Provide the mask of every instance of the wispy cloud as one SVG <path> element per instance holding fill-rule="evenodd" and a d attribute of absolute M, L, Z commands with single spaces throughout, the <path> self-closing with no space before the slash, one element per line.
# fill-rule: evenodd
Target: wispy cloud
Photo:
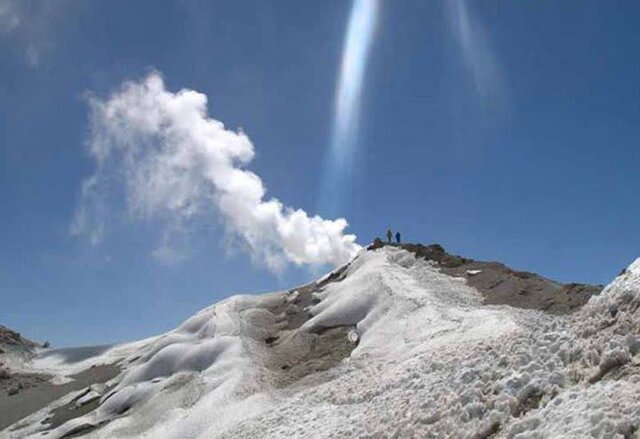
<path fill-rule="evenodd" d="M 508 91 L 503 70 L 491 45 L 489 34 L 478 18 L 473 16 L 465 0 L 445 0 L 445 6 L 453 35 L 459 46 L 466 68 L 470 75 L 476 91 L 486 104 L 496 107 L 505 107 L 508 103 Z"/>
<path fill-rule="evenodd" d="M 59 19 L 78 7 L 65 0 L 0 0 L 0 37 L 9 39 L 14 45 L 26 63 L 32 67 L 37 67 L 42 63 L 44 55 L 54 46 L 52 42 L 56 31 L 56 26 L 60 25 Z"/>
<path fill-rule="evenodd" d="M 0 0 L 0 32 L 10 32 L 17 28 L 20 25 L 21 21 L 17 11 L 15 2 L 11 0 Z"/>
<path fill-rule="evenodd" d="M 245 133 L 226 129 L 222 122 L 209 117 L 207 113 L 207 96 L 194 90 L 184 89 L 175 93 L 167 90 L 160 74 L 153 72 L 142 80 L 126 82 L 107 99 L 90 98 L 91 122 L 90 153 L 95 162 L 95 173 L 84 182 L 81 199 L 72 227 L 72 234 L 88 234 L 94 244 L 100 242 L 104 235 L 109 194 L 119 186 L 123 187 L 129 214 L 136 219 L 157 219 L 165 224 L 164 236 L 154 254 L 158 259 L 173 262 L 180 259 L 180 252 L 172 244 L 178 236 L 178 242 L 195 220 L 212 220 L 215 213 L 221 217 L 231 236 L 238 238 L 246 245 L 256 260 L 261 261 L 274 271 L 282 270 L 288 263 L 303 265 L 340 264 L 352 257 L 360 248 L 354 235 L 345 234 L 347 223 L 345 219 L 327 220 L 287 206 L 275 198 L 266 199 L 266 190 L 259 176 L 245 168 L 254 158 L 254 146 Z"/>

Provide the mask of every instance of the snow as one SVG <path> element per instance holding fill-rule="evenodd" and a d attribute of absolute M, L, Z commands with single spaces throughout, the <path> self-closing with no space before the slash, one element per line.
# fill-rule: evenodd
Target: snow
<path fill-rule="evenodd" d="M 79 373 L 97 365 L 106 364 L 113 364 L 122 361 L 131 356 L 135 355 L 145 346 L 153 342 L 157 337 L 152 337 L 139 341 L 109 346 L 99 346 L 76 348 L 51 349 L 36 357 L 33 361 L 22 368 L 23 372 L 36 373 L 41 373 L 54 376 L 53 382 L 57 384 L 62 384 L 72 380 L 71 376 Z"/>
<path fill-rule="evenodd" d="M 90 402 L 94 401 L 98 399 L 102 396 L 101 393 L 100 393 L 95 390 L 91 390 L 88 392 L 83 396 L 78 399 L 75 403 L 76 407 L 80 407 Z"/>
<path fill-rule="evenodd" d="M 346 269 L 344 280 L 326 284 L 315 296 L 318 302 L 308 308 L 311 316 L 299 329 L 285 330 L 287 312 L 275 312 L 295 305 L 301 290 L 257 296 L 236 296 L 201 311 L 171 332 L 142 342 L 118 346 L 79 363 L 85 365 L 103 361 L 120 361 L 123 371 L 97 411 L 72 421 L 41 437 L 58 437 L 81 425 L 106 423 L 90 437 L 235 438 L 347 438 L 493 437 L 525 438 L 562 437 L 631 437 L 640 428 L 640 357 L 640 258 L 579 312 L 565 317 L 504 306 L 483 306 L 481 296 L 462 279 L 447 276 L 432 265 L 399 248 L 387 247 L 360 253 Z M 315 372 L 285 387 L 276 387 L 276 375 L 285 373 L 270 366 L 271 349 L 264 340 L 318 332 L 337 325 L 349 327 L 346 337 L 355 347 L 350 356 L 331 369 Z M 65 376 L 80 366 L 49 358 L 37 364 Z M 29 435 L 37 436 L 44 411 L 27 419 Z"/>
<path fill-rule="evenodd" d="M 468 343 L 475 339 L 498 335 L 518 328 L 510 313 L 502 309 L 481 306 L 480 295 L 462 281 L 442 274 L 429 264 L 418 260 L 411 254 L 403 250 L 386 249 L 382 252 L 368 252 L 362 255 L 348 268 L 346 278 L 341 282 L 328 285 L 323 292 L 316 295 L 321 301 L 310 310 L 314 317 L 303 325 L 303 329 L 309 330 L 340 325 L 353 325 L 362 339 L 352 356 L 356 357 L 378 351 L 385 355 L 408 355 L 415 349 L 421 350 L 451 343 Z"/>

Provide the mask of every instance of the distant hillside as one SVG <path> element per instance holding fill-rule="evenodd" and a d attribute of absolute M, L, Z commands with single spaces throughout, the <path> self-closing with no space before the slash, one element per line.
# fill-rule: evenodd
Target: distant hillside
<path fill-rule="evenodd" d="M 29 349 L 34 348 L 40 346 L 39 344 L 24 337 L 19 333 L 8 328 L 4 326 L 0 325 L 0 350 L 25 349 Z"/>

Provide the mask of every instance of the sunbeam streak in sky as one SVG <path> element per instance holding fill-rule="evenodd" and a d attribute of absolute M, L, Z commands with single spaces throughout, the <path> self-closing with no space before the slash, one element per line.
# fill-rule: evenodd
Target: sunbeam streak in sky
<path fill-rule="evenodd" d="M 361 107 L 361 99 L 366 68 L 372 44 L 379 8 L 379 0 L 354 0 L 344 45 L 335 100 L 335 114 L 333 122 L 330 148 L 326 159 L 320 197 L 320 209 L 325 212 L 340 213 L 343 196 L 348 190 L 349 176 L 353 169 L 353 161 L 357 148 Z"/>

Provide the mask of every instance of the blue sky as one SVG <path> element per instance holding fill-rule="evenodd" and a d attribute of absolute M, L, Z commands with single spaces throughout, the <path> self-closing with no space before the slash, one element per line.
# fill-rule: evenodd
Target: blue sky
<path fill-rule="evenodd" d="M 478 259 L 496 260 L 564 281 L 606 283 L 639 254 L 640 136 L 640 30 L 640 5 L 634 2 L 443 2 L 381 1 L 361 90 L 358 137 L 338 211 L 320 203 L 335 114 L 335 96 L 351 4 L 346 1 L 85 2 L 0 0 L 0 218 L 0 322 L 33 338 L 59 345 L 93 344 L 140 338 L 170 329 L 197 310 L 234 293 L 278 290 L 312 279 L 318 268 L 290 267 L 276 275 L 235 244 L 215 211 L 190 225 L 184 259 L 169 265 L 151 256 L 165 225 L 157 218 L 137 220 L 128 215 L 116 187 L 109 205 L 108 232 L 99 245 L 91 245 L 85 236 L 71 236 L 70 229 L 81 198 L 81 185 L 96 169 L 86 147 L 91 141 L 89 95 L 106 102 L 125 80 L 139 81 L 152 71 L 160 72 L 170 93 L 185 88 L 207 95 L 209 115 L 234 130 L 241 127 L 255 147 L 255 158 L 246 167 L 260 177 L 269 194 L 290 206 L 331 219 L 342 215 L 363 245 L 390 227 L 401 231 L 407 241 L 439 244 L 453 252 Z"/>

